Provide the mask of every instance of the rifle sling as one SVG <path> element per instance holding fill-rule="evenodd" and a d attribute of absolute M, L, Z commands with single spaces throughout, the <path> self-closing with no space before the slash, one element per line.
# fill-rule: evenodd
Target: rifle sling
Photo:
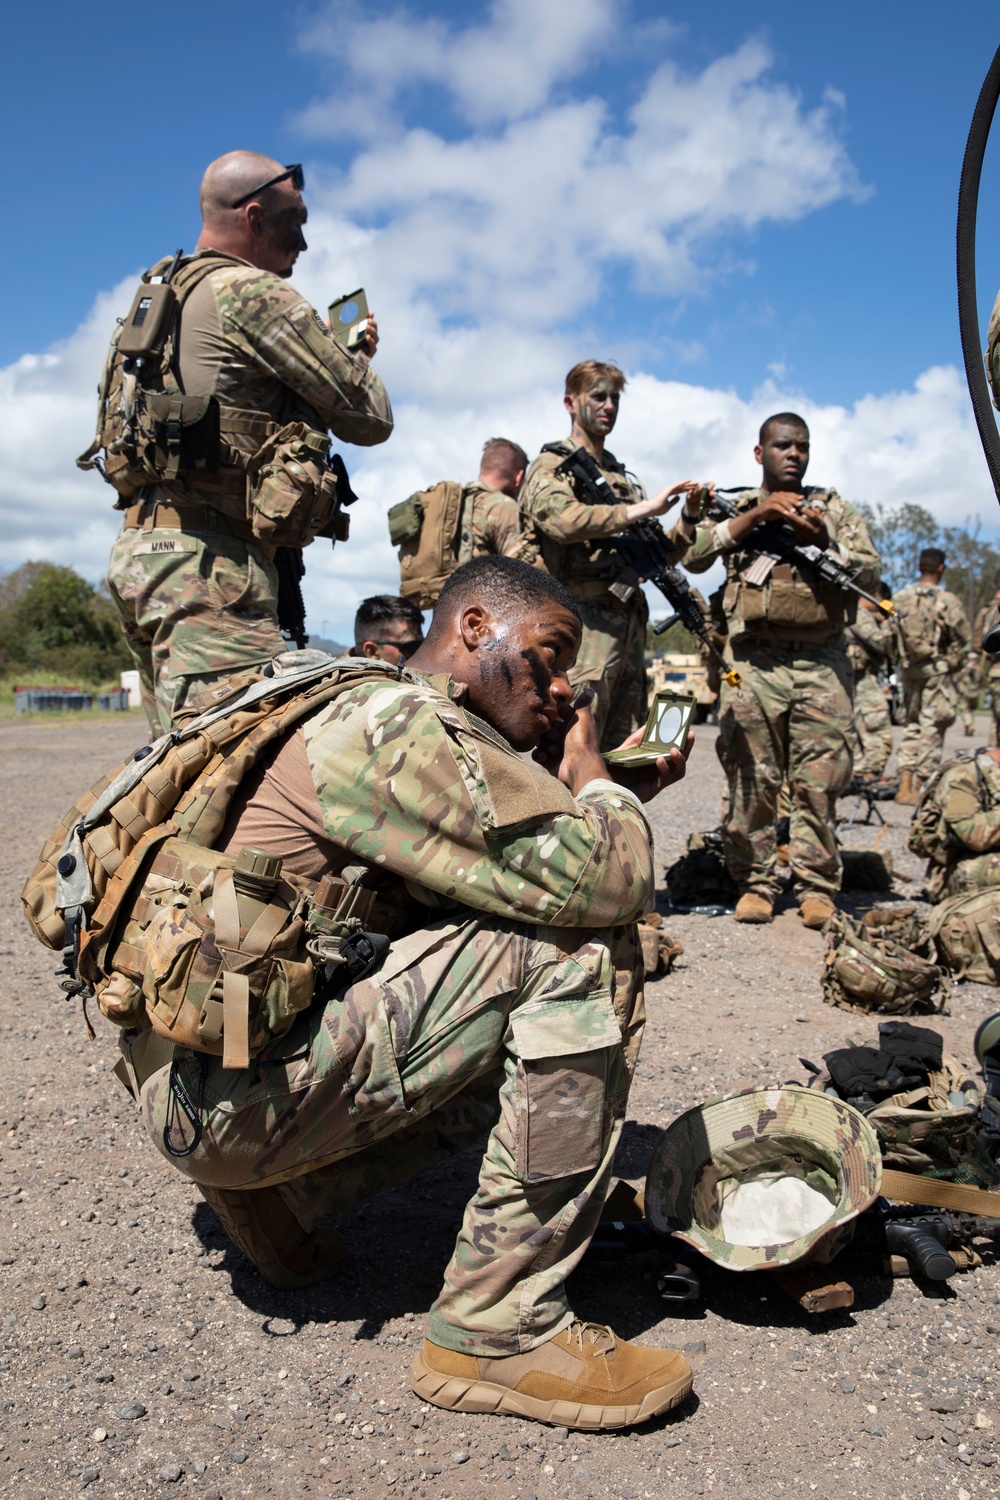
<path fill-rule="evenodd" d="M 992 1192 L 944 1180 L 885 1168 L 882 1175 L 882 1194 L 889 1199 L 989 1217 L 1000 1217 L 1000 1192 Z"/>

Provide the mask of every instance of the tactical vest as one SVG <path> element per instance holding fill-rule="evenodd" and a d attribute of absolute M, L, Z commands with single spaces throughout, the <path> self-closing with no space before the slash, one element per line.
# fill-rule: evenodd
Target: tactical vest
<path fill-rule="evenodd" d="M 388 511 L 390 540 L 399 550 L 401 595 L 422 610 L 433 609 L 446 581 L 457 568 L 472 557 L 471 517 L 464 514 L 472 509 L 463 487 L 454 482 L 442 481 L 426 490 L 414 493 Z"/>
<path fill-rule="evenodd" d="M 804 577 L 795 565 L 772 558 L 765 550 L 754 550 L 761 545 L 754 530 L 743 545 L 723 555 L 728 575 L 721 602 L 733 640 L 745 635 L 762 638 L 815 640 L 818 644 L 838 635 L 855 619 L 857 605 L 855 596 L 831 585 Z M 756 505 L 761 491 L 752 490 L 736 498 L 734 505 L 741 515 Z M 803 493 L 808 502 L 824 501 L 834 492 L 808 486 Z"/>
<path fill-rule="evenodd" d="M 600 539 L 563 544 L 552 539 L 534 524 L 533 516 L 521 509 L 522 530 L 535 539 L 546 570 L 560 581 L 575 600 L 584 603 L 626 604 L 636 598 L 645 609 L 644 597 L 640 592 L 638 575 L 628 567 Z M 599 467 L 613 491 L 617 503 L 631 504 L 645 497 L 641 486 L 629 476 L 624 466 L 606 451 Z M 561 460 L 569 457 L 578 445 L 564 439 L 543 445 L 540 453 L 551 453 Z M 590 495 L 579 493 L 574 483 L 570 480 L 576 500 L 588 505 L 596 503 Z"/>
<path fill-rule="evenodd" d="M 116 325 L 101 377 L 95 439 L 75 463 L 83 470 L 97 470 L 118 492 L 116 508 L 122 509 L 151 485 L 190 484 L 210 506 L 238 523 L 249 524 L 254 536 L 272 546 L 304 547 L 319 534 L 346 541 L 348 522 L 340 508 L 353 499 L 341 460 L 330 461 L 328 434 L 300 421 L 281 424 L 263 412 L 223 405 L 214 395 L 185 395 L 178 366 L 181 315 L 187 298 L 214 270 L 243 263 L 217 252 L 181 260 L 179 251 L 146 271 L 127 318 Z"/>
<path fill-rule="evenodd" d="M 364 887 L 368 869 L 359 865 L 318 883 L 274 869 L 275 857 L 261 853 L 249 862 L 215 850 L 234 796 L 265 750 L 323 704 L 361 683 L 398 678 L 395 665 L 302 651 L 278 656 L 267 674 L 247 673 L 200 697 L 212 706 L 187 718 L 105 778 L 75 804 L 46 843 L 21 895 L 26 916 L 35 936 L 49 948 L 63 948 L 66 993 L 96 996 L 103 1014 L 122 1027 L 150 1027 L 168 1042 L 223 1057 L 225 1067 L 239 1067 L 281 1035 L 312 1001 L 320 977 L 345 965 L 356 978 L 356 948 L 369 915 L 376 893 Z M 373 944 L 382 953 L 389 943 L 384 938 Z"/>

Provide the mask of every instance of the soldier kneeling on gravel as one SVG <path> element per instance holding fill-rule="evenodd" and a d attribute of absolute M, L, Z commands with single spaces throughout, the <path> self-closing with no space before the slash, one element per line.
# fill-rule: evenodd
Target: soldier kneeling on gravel
<path fill-rule="evenodd" d="M 285 1286 L 320 1280 L 343 1259 L 344 1243 L 327 1227 L 331 1216 L 486 1137 L 477 1192 L 469 1204 L 410 1380 L 419 1397 L 451 1410 L 510 1413 L 579 1428 L 626 1427 L 673 1408 L 691 1390 L 691 1370 L 680 1353 L 627 1344 L 609 1329 L 575 1319 L 564 1286 L 598 1225 L 643 1028 L 643 969 L 634 925 L 651 901 L 654 880 L 649 828 L 641 804 L 684 775 L 686 751 L 621 773 L 601 759 L 593 716 L 573 703 L 569 677 L 582 638 L 578 608 L 558 580 L 517 560 L 485 556 L 458 569 L 443 588 L 426 640 L 405 666 L 373 665 L 373 676 L 303 718 L 239 792 L 226 825 L 224 848 L 273 850 L 291 874 L 317 879 L 362 867 L 391 947 L 377 972 L 310 1006 L 255 1066 L 227 1070 L 221 1058 L 182 1051 L 141 1086 L 143 1117 L 152 1139 L 177 1169 L 197 1183 L 240 1245 L 269 1280 Z"/>

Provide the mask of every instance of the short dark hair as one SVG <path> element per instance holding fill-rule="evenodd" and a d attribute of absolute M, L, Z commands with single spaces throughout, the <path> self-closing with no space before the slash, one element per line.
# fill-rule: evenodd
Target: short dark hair
<path fill-rule="evenodd" d="M 803 429 L 809 435 L 808 425 L 801 416 L 793 412 L 782 412 L 769 416 L 760 427 L 758 442 L 762 444 L 766 441 L 772 427 L 778 425 L 795 426 Z"/>
<path fill-rule="evenodd" d="M 945 554 L 939 547 L 927 547 L 921 551 L 918 562 L 921 572 L 934 572 L 944 567 L 946 559 Z"/>
<path fill-rule="evenodd" d="M 510 479 L 520 469 L 526 469 L 528 465 L 528 458 L 524 449 L 514 441 L 501 437 L 487 439 L 482 451 L 481 468 L 496 472 Z"/>
<path fill-rule="evenodd" d="M 361 646 L 365 640 L 374 639 L 373 632 L 387 624 L 403 624 L 409 627 L 415 636 L 423 636 L 423 624 L 421 611 L 411 602 L 399 596 L 371 596 L 363 600 L 356 613 L 354 624 L 355 646 Z"/>
<path fill-rule="evenodd" d="M 442 588 L 432 619 L 429 634 L 455 610 L 472 603 L 482 603 L 501 616 L 520 615 L 540 605 L 554 602 L 567 610 L 580 620 L 580 612 L 575 602 L 562 584 L 550 574 L 511 557 L 491 554 L 476 558 L 456 569 Z"/>
<path fill-rule="evenodd" d="M 883 600 L 888 600 L 892 598 L 892 590 L 886 579 L 880 579 L 876 591 L 877 596 Z"/>

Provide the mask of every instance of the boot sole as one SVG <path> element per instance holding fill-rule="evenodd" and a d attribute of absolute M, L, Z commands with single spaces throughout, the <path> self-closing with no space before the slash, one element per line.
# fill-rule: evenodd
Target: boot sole
<path fill-rule="evenodd" d="M 472 1413 L 518 1416 L 557 1426 L 586 1430 L 614 1429 L 635 1425 L 667 1412 L 684 1400 L 692 1389 L 693 1373 L 689 1370 L 687 1375 L 647 1393 L 639 1405 L 621 1406 L 586 1404 L 563 1400 L 548 1401 L 532 1397 L 495 1383 L 445 1375 L 433 1369 L 421 1354 L 417 1354 L 410 1373 L 411 1389 L 422 1399 L 443 1409 Z"/>

